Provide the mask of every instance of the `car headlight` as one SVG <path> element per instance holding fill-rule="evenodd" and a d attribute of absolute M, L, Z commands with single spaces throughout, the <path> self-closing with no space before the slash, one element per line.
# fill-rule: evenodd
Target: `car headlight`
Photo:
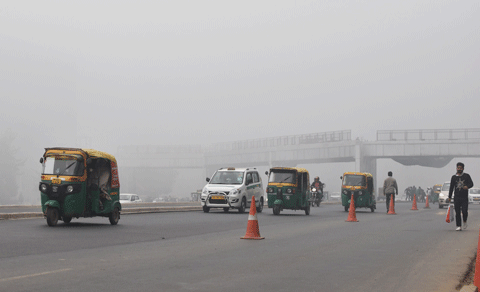
<path fill-rule="evenodd" d="M 205 186 L 202 191 L 202 194 L 207 195 L 208 194 L 208 190 Z"/>
<path fill-rule="evenodd" d="M 443 197 L 442 198 L 446 196 L 442 193 L 441 194 L 440 192 L 439 197 Z"/>
<path fill-rule="evenodd" d="M 41 184 L 41 188 L 40 186 L 42 192 L 46 193 L 47 191 L 47 185 L 45 184 Z"/>
<path fill-rule="evenodd" d="M 69 185 L 69 187 L 68 185 L 66 189 L 67 193 L 72 193 L 74 189 L 72 185 Z"/>
<path fill-rule="evenodd" d="M 230 194 L 233 195 L 237 195 L 241 192 L 240 191 L 239 189 L 232 189 L 234 190 L 230 191 Z"/>

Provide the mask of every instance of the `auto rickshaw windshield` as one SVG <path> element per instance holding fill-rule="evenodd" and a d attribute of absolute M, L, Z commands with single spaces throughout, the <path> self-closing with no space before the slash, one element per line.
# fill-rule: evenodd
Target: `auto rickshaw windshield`
<path fill-rule="evenodd" d="M 348 186 L 364 186 L 366 185 L 366 181 L 365 176 L 361 175 L 345 175 L 343 179 L 343 185 Z"/>
<path fill-rule="evenodd" d="M 77 176 L 81 176 L 84 174 L 84 170 L 83 157 L 80 155 L 56 155 L 52 156 L 47 156 L 44 160 L 42 166 L 43 167 L 42 174 L 47 175 L 56 175 Z"/>
<path fill-rule="evenodd" d="M 276 171 L 271 171 L 269 177 L 269 183 L 288 183 L 295 184 L 296 182 L 296 172 L 294 171 L 290 171 L 274 170 Z"/>

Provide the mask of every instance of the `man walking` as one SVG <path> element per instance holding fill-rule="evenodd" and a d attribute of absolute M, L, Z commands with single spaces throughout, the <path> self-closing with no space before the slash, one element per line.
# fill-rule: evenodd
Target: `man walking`
<path fill-rule="evenodd" d="M 457 225 L 456 231 L 462 231 L 462 216 L 463 214 L 463 229 L 467 229 L 468 207 L 468 189 L 473 187 L 473 182 L 469 174 L 463 172 L 464 170 L 464 164 L 458 161 L 457 166 L 457 173 L 452 176 L 450 184 L 449 195 L 449 202 L 451 202 L 452 197 L 452 193 L 454 193 L 454 200 L 456 227 Z"/>
<path fill-rule="evenodd" d="M 390 200 L 391 199 L 393 199 L 393 204 L 395 204 L 395 194 L 398 194 L 398 188 L 396 180 L 391 176 L 393 175 L 391 171 L 389 171 L 388 174 L 388 178 L 385 179 L 383 187 L 383 192 L 386 197 L 386 201 L 387 213 L 389 212 Z"/>

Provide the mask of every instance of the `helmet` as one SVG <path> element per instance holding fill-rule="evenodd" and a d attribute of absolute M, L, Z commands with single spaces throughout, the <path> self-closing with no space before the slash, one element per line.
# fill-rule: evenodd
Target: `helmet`
<path fill-rule="evenodd" d="M 318 180 L 319 180 L 319 177 L 317 176 L 313 179 Z"/>

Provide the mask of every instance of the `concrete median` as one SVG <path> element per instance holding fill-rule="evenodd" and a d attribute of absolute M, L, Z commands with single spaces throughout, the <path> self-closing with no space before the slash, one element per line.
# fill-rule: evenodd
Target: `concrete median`
<path fill-rule="evenodd" d="M 157 213 L 174 212 L 178 212 L 201 211 L 202 209 L 199 202 L 189 203 L 189 202 L 184 204 L 180 203 L 149 203 L 135 204 L 135 206 L 130 205 L 126 206 L 122 206 L 121 214 L 124 215 L 132 214 Z M 1 206 L 0 208 L 8 209 L 8 212 L 0 213 L 0 220 L 13 220 L 18 219 L 39 218 L 43 218 L 43 213 L 35 210 L 41 210 L 41 206 L 39 205 L 37 206 Z M 16 212 L 15 209 L 34 209 L 29 212 Z"/>

